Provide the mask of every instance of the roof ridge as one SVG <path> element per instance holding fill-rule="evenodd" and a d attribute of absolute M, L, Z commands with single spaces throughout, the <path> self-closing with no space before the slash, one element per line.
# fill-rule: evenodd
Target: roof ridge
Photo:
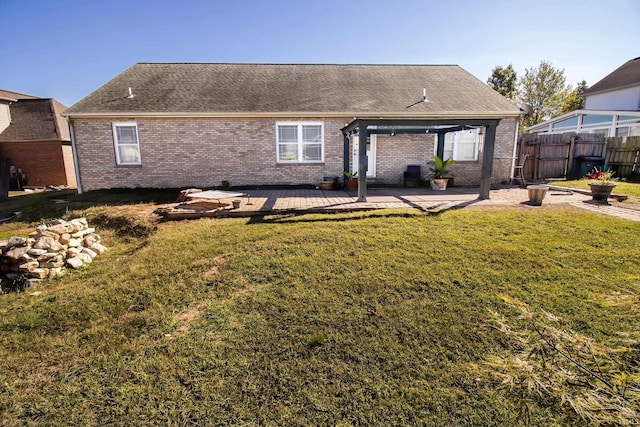
<path fill-rule="evenodd" d="M 420 67 L 424 66 L 437 67 L 451 67 L 449 66 L 461 67 L 457 64 L 393 64 L 371 63 L 293 63 L 270 63 L 248 62 L 139 62 L 135 65 L 281 65 L 285 66 L 292 65 L 329 66 L 379 66 L 398 67 L 411 66 Z"/>

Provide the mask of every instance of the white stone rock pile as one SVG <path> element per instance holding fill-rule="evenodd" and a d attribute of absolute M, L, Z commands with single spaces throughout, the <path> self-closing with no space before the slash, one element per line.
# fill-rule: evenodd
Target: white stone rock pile
<path fill-rule="evenodd" d="M 0 257 L 0 271 L 7 279 L 16 280 L 22 275 L 26 275 L 31 279 L 53 278 L 63 274 L 66 266 L 75 269 L 92 262 L 93 258 L 107 250 L 100 242 L 100 236 L 96 234 L 94 228 L 90 228 L 85 218 L 79 218 L 68 221 L 58 220 L 52 225 L 40 225 L 27 238 L 19 237 L 11 237 L 8 241 L 0 242 L 2 253 Z"/>

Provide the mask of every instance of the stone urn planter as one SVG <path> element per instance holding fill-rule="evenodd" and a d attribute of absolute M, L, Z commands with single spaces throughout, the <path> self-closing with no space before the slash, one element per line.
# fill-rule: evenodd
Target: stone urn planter
<path fill-rule="evenodd" d="M 548 190 L 549 190 L 549 186 L 545 185 L 528 185 L 527 188 L 529 200 L 529 204 L 536 206 L 541 206 L 542 202 L 545 197 Z"/>
<path fill-rule="evenodd" d="M 600 201 L 607 202 L 607 201 L 615 186 L 615 184 L 606 184 L 588 183 L 591 189 L 592 199 L 595 201 Z"/>

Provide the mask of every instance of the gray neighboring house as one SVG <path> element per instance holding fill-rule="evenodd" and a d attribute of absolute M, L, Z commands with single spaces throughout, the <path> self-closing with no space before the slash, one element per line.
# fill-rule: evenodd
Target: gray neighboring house
<path fill-rule="evenodd" d="M 481 181 L 486 130 L 484 121 L 492 123 L 489 173 L 491 182 L 510 182 L 520 109 L 457 65 L 363 65 L 283 64 L 137 63 L 68 109 L 64 114 L 69 120 L 77 166 L 79 191 L 111 188 L 214 187 L 226 180 L 233 186 L 318 184 L 327 175 L 342 176 L 343 170 L 359 170 L 358 162 L 366 162 L 366 182 L 374 184 L 401 185 L 407 165 L 420 164 L 426 177 L 426 164 L 438 150 L 446 158 L 455 158 L 456 185 L 478 185 Z M 375 134 L 376 125 L 367 127 L 367 144 L 359 144 L 349 125 L 357 120 L 387 119 L 395 125 Z M 426 120 L 427 126 L 416 132 L 415 120 Z M 366 158 L 357 151 L 366 146 Z"/>

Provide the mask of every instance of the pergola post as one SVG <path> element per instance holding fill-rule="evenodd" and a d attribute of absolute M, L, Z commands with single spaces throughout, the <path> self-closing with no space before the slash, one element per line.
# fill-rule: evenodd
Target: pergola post
<path fill-rule="evenodd" d="M 486 124 L 485 130 L 486 129 L 484 144 L 482 166 L 480 184 L 480 190 L 479 199 L 484 200 L 489 198 L 493 165 L 493 160 L 495 144 L 495 140 L 497 123 Z"/>
<path fill-rule="evenodd" d="M 349 135 L 345 132 L 344 134 L 343 132 L 343 172 L 350 172 L 350 139 Z M 345 177 L 343 173 L 343 180 L 346 180 L 346 175 Z"/>
<path fill-rule="evenodd" d="M 366 178 L 368 166 L 368 160 L 366 152 L 367 144 L 370 135 L 367 124 L 365 124 L 359 127 L 359 146 L 358 185 L 358 202 L 366 202 L 367 190 Z"/>
<path fill-rule="evenodd" d="M 445 137 L 445 133 L 439 132 L 438 131 L 437 138 L 437 148 L 436 153 L 438 157 L 444 161 L 444 153 Z"/>

